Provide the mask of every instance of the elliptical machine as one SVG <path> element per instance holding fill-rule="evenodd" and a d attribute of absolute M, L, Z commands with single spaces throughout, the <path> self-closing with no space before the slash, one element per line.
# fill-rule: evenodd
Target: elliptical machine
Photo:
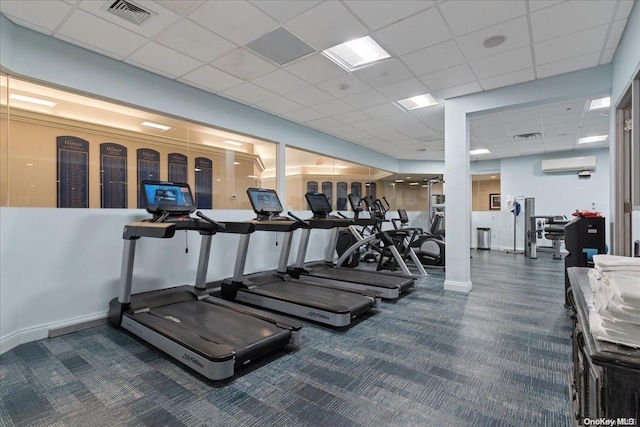
<path fill-rule="evenodd" d="M 394 218 L 390 220 L 396 230 L 417 230 L 418 236 L 409 244 L 414 250 L 420 261 L 424 266 L 445 267 L 445 243 L 441 236 L 426 232 L 421 228 L 414 228 L 408 227 L 409 219 L 405 209 L 397 209 L 399 218 Z M 383 197 L 385 204 L 389 205 L 385 197 Z M 432 223 L 432 229 L 437 227 L 433 227 Z"/>

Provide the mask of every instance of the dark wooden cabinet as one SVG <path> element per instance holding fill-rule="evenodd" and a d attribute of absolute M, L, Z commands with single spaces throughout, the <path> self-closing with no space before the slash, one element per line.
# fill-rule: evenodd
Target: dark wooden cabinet
<path fill-rule="evenodd" d="M 591 290 L 588 275 L 589 268 L 572 267 L 567 269 L 570 286 L 567 293 L 567 298 L 571 309 L 572 327 L 572 351 L 573 362 L 569 373 L 571 408 L 575 425 L 582 425 L 583 418 L 605 418 L 614 419 L 618 422 L 625 418 L 638 425 L 640 414 L 640 350 L 595 339 L 590 332 L 588 318 L 589 314 L 586 296 L 590 296 Z"/>

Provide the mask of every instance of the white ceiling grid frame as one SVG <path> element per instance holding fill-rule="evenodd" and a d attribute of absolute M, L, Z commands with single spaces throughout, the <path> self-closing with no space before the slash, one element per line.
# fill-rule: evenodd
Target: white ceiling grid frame
<path fill-rule="evenodd" d="M 216 34 L 186 19 L 182 19 L 158 35 L 155 40 L 159 43 L 206 63 L 235 49 L 235 44 Z"/>
<path fill-rule="evenodd" d="M 71 5 L 61 2 L 44 2 L 36 0 L 25 0 L 21 1 L 2 1 L 2 12 L 12 17 L 17 23 L 28 28 L 50 35 L 55 31 L 67 16 L 72 9 Z M 19 19 L 22 16 L 30 16 L 30 20 Z M 36 10 L 43 13 L 32 13 Z"/>

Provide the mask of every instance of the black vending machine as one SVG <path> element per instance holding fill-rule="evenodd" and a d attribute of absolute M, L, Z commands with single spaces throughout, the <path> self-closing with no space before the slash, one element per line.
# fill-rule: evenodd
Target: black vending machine
<path fill-rule="evenodd" d="M 593 266 L 592 256 L 596 254 L 606 254 L 605 233 L 605 218 L 601 217 L 576 217 L 564 226 L 565 249 L 570 253 L 565 257 L 565 305 L 568 306 L 567 292 L 570 286 L 567 271 L 567 267 L 588 267 Z"/>

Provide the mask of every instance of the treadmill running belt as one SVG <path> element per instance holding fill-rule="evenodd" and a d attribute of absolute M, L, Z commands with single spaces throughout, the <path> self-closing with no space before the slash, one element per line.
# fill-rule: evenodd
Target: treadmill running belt
<path fill-rule="evenodd" d="M 242 289 L 239 291 L 253 293 L 273 298 L 322 310 L 329 311 L 340 314 L 349 313 L 360 313 L 368 309 L 373 306 L 373 301 L 359 294 L 335 290 L 307 284 L 296 280 L 284 281 L 276 276 L 273 282 L 264 284 L 252 289 Z"/>
<path fill-rule="evenodd" d="M 399 277 L 351 269 L 329 267 L 327 268 L 313 268 L 309 275 L 323 278 L 337 280 L 341 280 L 379 287 L 393 289 L 397 288 L 402 289 L 408 288 L 412 286 L 414 281 L 412 278 Z"/>
<path fill-rule="evenodd" d="M 263 353 L 260 349 L 289 342 L 290 332 L 260 319 L 240 313 L 230 309 L 199 301 L 193 300 L 168 305 L 152 309 L 151 312 L 132 315 L 133 319 L 157 331 L 173 340 L 184 344 L 211 360 L 212 357 L 219 358 L 235 353 L 238 360 L 253 357 Z"/>

